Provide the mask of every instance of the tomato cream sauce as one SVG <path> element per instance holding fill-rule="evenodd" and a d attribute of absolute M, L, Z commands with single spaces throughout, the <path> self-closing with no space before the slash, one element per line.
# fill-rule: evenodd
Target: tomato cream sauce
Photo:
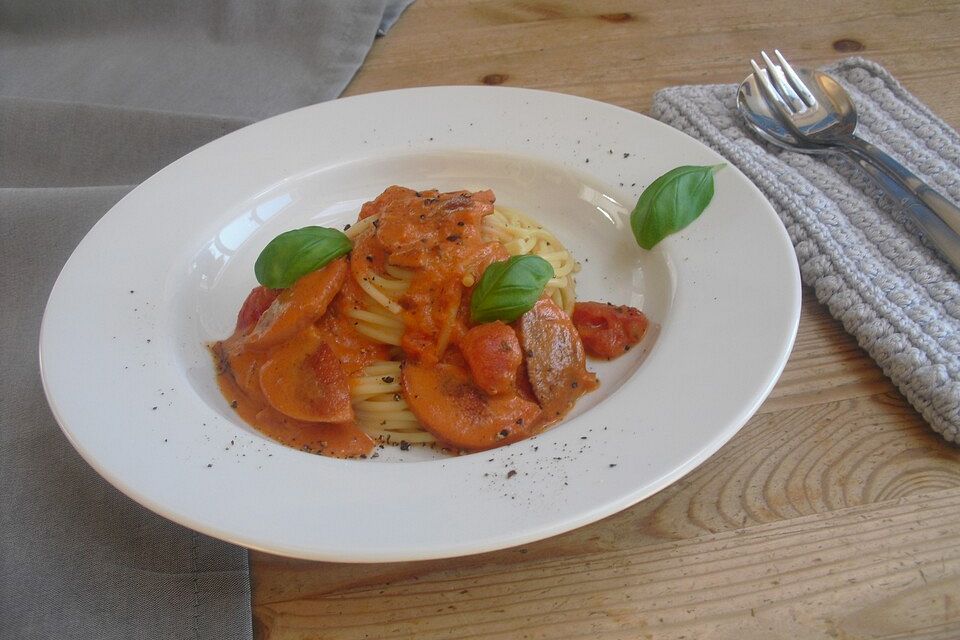
<path fill-rule="evenodd" d="M 584 347 L 572 320 L 546 296 L 513 323 L 497 322 L 473 325 L 469 319 L 472 288 L 490 264 L 510 257 L 501 243 L 482 239 L 482 219 L 493 212 L 494 195 L 491 191 L 439 193 L 392 186 L 361 208 L 359 219 L 376 218 L 355 238 L 351 254 L 301 278 L 284 290 L 254 289 L 240 310 L 234 335 L 211 346 L 217 365 L 217 379 L 223 395 L 242 418 L 265 435 L 293 448 L 340 457 L 364 456 L 375 444 L 356 423 L 350 397 L 350 382 L 374 361 L 402 360 L 402 397 L 418 421 L 443 447 L 463 451 L 477 451 L 501 446 L 533 435 L 562 418 L 581 395 L 597 387 L 596 377 L 586 369 Z M 403 322 L 400 348 L 386 344 L 358 332 L 351 310 L 369 311 L 370 290 L 385 282 L 407 288 L 384 303 Z M 605 330 L 596 320 L 590 325 L 594 332 Z"/>
<path fill-rule="evenodd" d="M 405 327 L 402 345 L 406 358 L 430 364 L 438 363 L 448 343 L 456 344 L 468 328 L 466 315 L 462 313 L 463 301 L 469 302 L 463 282 L 465 275 L 476 281 L 491 262 L 506 259 L 509 255 L 499 242 L 484 242 L 481 236 L 482 218 L 493 212 L 494 194 L 490 191 L 440 193 L 434 190 L 419 192 L 395 186 L 388 188 L 380 197 L 363 205 L 359 218 L 379 215 L 374 232 L 359 241 L 351 260 L 354 272 L 362 277 L 369 270 L 384 276 L 387 263 L 414 272 L 409 288 L 399 302 Z"/>
<path fill-rule="evenodd" d="M 357 332 L 352 321 L 342 312 L 330 312 L 354 304 L 359 295 L 347 276 L 346 259 L 341 259 L 320 270 L 302 278 L 290 288 L 275 296 L 266 308 L 252 309 L 246 303 L 238 318 L 237 328 L 231 337 L 212 346 L 217 366 L 217 380 L 222 393 L 241 418 L 265 435 L 286 445 L 306 451 L 339 457 L 363 456 L 373 448 L 373 440 L 354 424 L 346 378 L 358 374 L 365 364 L 390 357 L 387 346 L 373 341 Z M 315 407 L 291 407 L 291 401 L 282 397 L 283 393 L 300 389 L 305 386 L 306 393 L 320 398 Z M 248 298 L 261 306 L 270 296 L 257 287 Z M 312 408 L 319 415 L 334 416 L 336 420 L 302 420 L 304 413 L 309 417 Z M 316 357 L 321 343 L 330 353 L 318 363 Z M 332 371 L 341 375 L 325 381 Z M 318 387 L 324 382 L 326 388 L 308 388 L 312 383 Z"/>

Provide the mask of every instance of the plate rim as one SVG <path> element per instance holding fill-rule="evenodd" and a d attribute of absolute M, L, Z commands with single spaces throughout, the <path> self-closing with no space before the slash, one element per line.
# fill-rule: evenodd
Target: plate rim
<path fill-rule="evenodd" d="M 201 532 L 254 549 L 297 558 L 346 562 L 382 562 L 445 558 L 490 551 L 528 543 L 570 531 L 623 510 L 673 484 L 711 457 L 743 427 L 767 398 L 779 379 L 790 357 L 797 335 L 802 297 L 799 271 L 789 237 L 770 202 L 760 189 L 734 166 L 742 184 L 747 186 L 778 221 L 779 236 L 793 259 L 792 281 L 788 284 L 795 294 L 791 301 L 791 322 L 787 344 L 781 350 L 763 389 L 758 390 L 749 406 L 742 407 L 736 418 L 703 444 L 696 453 L 665 476 L 618 499 L 604 503 L 573 518 L 557 519 L 550 525 L 529 529 L 523 534 L 508 536 L 509 540 L 489 539 L 482 543 L 472 542 L 421 553 L 361 553 L 352 558 L 339 552 L 332 555 L 305 548 L 282 548 L 260 540 L 249 539 L 172 509 L 126 484 L 100 463 L 94 453 L 85 447 L 67 425 L 68 421 L 57 402 L 47 374 L 48 363 L 44 348 L 49 329 L 49 313 L 50 305 L 72 260 L 94 230 L 108 222 L 133 194 L 196 154 L 224 138 L 220 138 L 201 146 L 164 167 L 123 197 L 94 224 L 68 258 L 49 293 L 41 324 L 39 340 L 40 371 L 45 396 L 61 430 L 87 463 L 112 485 L 139 503 L 162 516 Z M 460 86 L 446 86 L 409 88 L 355 95 L 324 103 L 308 106 L 251 124 L 223 137 L 228 137 L 249 129 L 274 126 L 269 123 L 329 104 L 394 94 L 429 93 L 435 91 L 461 91 L 561 96 L 595 106 L 617 109 L 630 118 L 640 118 L 675 135 L 684 136 L 718 157 L 717 152 L 704 143 L 649 116 L 615 105 L 576 95 L 525 88 Z"/>

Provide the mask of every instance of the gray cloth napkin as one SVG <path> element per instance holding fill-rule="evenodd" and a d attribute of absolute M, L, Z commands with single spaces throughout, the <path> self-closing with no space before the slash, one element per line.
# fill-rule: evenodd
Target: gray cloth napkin
<path fill-rule="evenodd" d="M 948 441 L 960 444 L 960 286 L 957 273 L 920 239 L 912 225 L 858 168 L 838 157 L 811 156 L 783 150 L 761 141 L 748 131 L 736 112 L 736 84 L 673 87 L 655 94 L 652 112 L 656 118 L 708 144 L 732 162 L 763 191 L 781 217 L 795 247 L 803 281 L 814 288 L 817 297 L 870 354 L 930 425 Z M 825 69 L 850 91 L 860 116 L 859 134 L 885 150 L 949 198 L 960 203 L 960 137 L 877 64 L 853 57 Z"/>
<path fill-rule="evenodd" d="M 176 112 L 236 116 L 258 119 L 339 96 L 362 62 L 377 34 L 386 31 L 413 0 L 116 0 L 39 2 L 35 0 L 0 0 L 0 95 L 97 104 L 110 104 Z"/>
<path fill-rule="evenodd" d="M 0 2 L 0 301 L 0 385 L 0 639 L 38 638 L 251 638 L 252 630 L 247 550 L 195 533 L 141 508 L 100 478 L 77 454 L 58 429 L 42 392 L 37 357 L 40 320 L 52 283 L 72 250 L 98 218 L 138 183 L 182 155 L 261 116 L 337 95 L 359 67 L 378 29 L 386 29 L 410 1 L 353 3 L 327 2 L 78 2 Z"/>

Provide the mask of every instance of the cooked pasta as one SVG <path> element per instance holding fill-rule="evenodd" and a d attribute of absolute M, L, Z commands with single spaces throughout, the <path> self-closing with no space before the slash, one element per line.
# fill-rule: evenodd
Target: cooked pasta
<path fill-rule="evenodd" d="M 482 228 L 483 238 L 488 241 L 500 241 L 511 255 L 537 255 L 550 263 L 554 270 L 554 277 L 548 283 L 544 292 L 569 315 L 572 314 L 576 299 L 574 274 L 580 270 L 580 266 L 565 247 L 552 233 L 524 214 L 517 210 L 497 205 L 492 214 L 484 218 Z M 464 286 L 472 286 L 472 282 L 464 282 Z"/>
<path fill-rule="evenodd" d="M 364 367 L 360 376 L 351 380 L 351 399 L 358 423 L 365 432 L 376 439 L 386 442 L 402 442 L 432 444 L 436 442 L 434 437 L 422 429 L 402 396 L 400 383 L 401 365 L 400 361 L 378 361 Z"/>
<path fill-rule="evenodd" d="M 596 377 L 586 369 L 584 348 L 572 318 L 575 302 L 574 274 L 580 267 L 555 235 L 519 211 L 494 205 L 494 193 L 419 191 L 393 186 L 362 207 L 356 223 L 344 229 L 349 245 L 339 233 L 312 227 L 289 233 L 323 234 L 340 253 L 294 280 L 255 288 L 243 304 L 233 336 L 213 345 L 222 392 L 244 419 L 277 440 L 302 449 L 346 458 L 368 455 L 374 442 L 434 445 L 465 451 L 484 450 L 528 437 L 560 419 L 581 395 L 597 387 Z M 537 265 L 542 279 L 533 284 L 502 279 L 504 271 L 524 262 Z M 476 306 L 490 303 L 489 289 L 500 285 L 506 298 L 492 315 L 481 315 Z M 485 293 L 478 297 L 473 288 L 483 277 Z M 314 249 L 321 240 L 313 236 L 302 241 Z M 543 260 L 511 260 L 512 256 L 537 256 Z M 487 273 L 494 263 L 504 266 Z M 607 338 L 602 329 L 595 340 Z"/>
<path fill-rule="evenodd" d="M 420 427 L 419 423 L 399 393 L 400 361 L 381 361 L 367 366 L 360 377 L 351 380 L 351 396 L 358 422 L 363 430 L 374 438 L 387 442 L 436 443 L 435 438 Z M 575 285 L 573 275 L 580 268 L 571 255 L 554 235 L 530 218 L 515 209 L 496 206 L 493 213 L 483 218 L 482 237 L 485 242 L 500 242 L 510 255 L 536 254 L 548 261 L 554 269 L 554 276 L 545 287 L 545 293 L 569 315 L 575 303 Z M 361 307 L 350 308 L 346 313 L 356 321 L 355 328 L 365 336 L 391 346 L 401 346 L 404 329 L 399 299 L 409 287 L 414 272 L 387 264 L 382 275 L 370 269 L 354 272 L 354 279 L 365 294 Z M 442 354 L 448 346 L 459 304 L 450 305 L 437 341 L 438 352 Z M 346 234 L 353 242 L 374 231 L 380 215 L 371 215 L 348 228 Z M 461 283 L 466 287 L 474 286 L 476 277 L 468 272 Z"/>

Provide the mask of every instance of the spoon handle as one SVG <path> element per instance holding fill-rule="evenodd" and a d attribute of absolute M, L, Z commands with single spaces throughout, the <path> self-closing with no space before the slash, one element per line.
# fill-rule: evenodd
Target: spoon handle
<path fill-rule="evenodd" d="M 918 199 L 924 204 L 956 233 L 960 235 L 960 208 L 959 208 L 890 156 L 872 144 L 855 135 L 851 135 L 841 142 L 859 157 L 863 158 L 872 163 L 902 185 L 906 192 L 900 199 L 906 207 L 905 199 L 912 197 Z"/>
<path fill-rule="evenodd" d="M 848 147 L 838 147 L 848 152 L 848 159 L 862 168 L 886 194 L 898 204 L 927 239 L 953 267 L 960 274 L 960 234 L 954 232 L 932 209 L 919 199 L 916 194 L 900 181 L 881 168 L 881 165 Z"/>

